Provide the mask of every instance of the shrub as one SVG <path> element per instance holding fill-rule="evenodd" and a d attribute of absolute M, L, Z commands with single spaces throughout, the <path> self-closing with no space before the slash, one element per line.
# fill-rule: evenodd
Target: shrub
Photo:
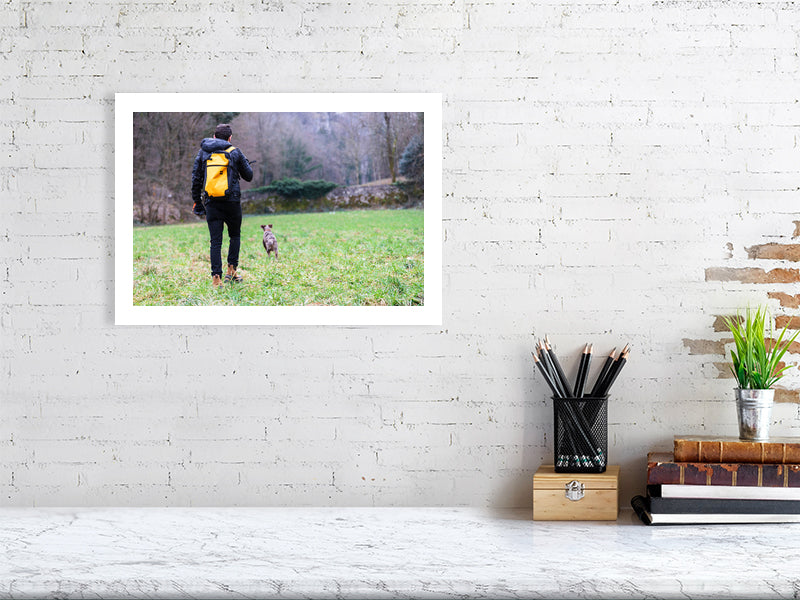
<path fill-rule="evenodd" d="M 262 188 L 256 188 L 251 192 L 264 192 L 277 194 L 286 198 L 293 199 L 314 199 L 319 198 L 336 188 L 338 184 L 322 180 L 301 181 L 293 178 L 285 178 L 277 180 Z"/>

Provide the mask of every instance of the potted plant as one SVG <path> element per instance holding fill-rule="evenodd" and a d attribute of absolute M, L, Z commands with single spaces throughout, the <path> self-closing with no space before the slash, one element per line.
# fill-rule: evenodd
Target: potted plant
<path fill-rule="evenodd" d="M 740 440 L 762 441 L 768 439 L 774 396 L 773 385 L 782 378 L 787 366 L 778 367 L 790 344 L 799 336 L 800 330 L 788 339 L 784 340 L 788 328 L 784 327 L 775 340 L 771 320 L 765 307 L 760 307 L 754 312 L 748 307 L 744 317 L 739 316 L 735 319 L 726 316 L 725 323 L 733 335 L 735 348 L 731 350 L 731 369 L 738 383 L 736 393 Z M 767 320 L 769 320 L 769 336 L 767 336 Z"/>

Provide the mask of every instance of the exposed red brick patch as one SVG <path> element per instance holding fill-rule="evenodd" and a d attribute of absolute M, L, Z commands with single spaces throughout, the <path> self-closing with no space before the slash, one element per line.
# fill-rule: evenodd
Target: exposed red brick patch
<path fill-rule="evenodd" d="M 766 271 L 760 268 L 732 268 L 715 267 L 706 269 L 705 274 L 706 281 L 735 281 L 743 283 L 789 283 L 800 282 L 800 270 L 796 269 L 787 269 L 779 268 Z"/>
<path fill-rule="evenodd" d="M 713 325 L 713 330 L 716 332 L 725 332 L 730 331 L 728 327 L 725 323 L 725 319 L 729 317 L 735 320 L 742 321 L 744 317 L 733 315 L 728 316 L 724 315 L 716 315 Z"/>
<path fill-rule="evenodd" d="M 800 316 L 780 315 L 775 318 L 775 328 L 780 329 L 790 324 L 789 329 L 800 329 Z M 729 329 L 725 322 L 726 316 L 722 315 L 719 315 L 714 318 L 713 329 L 716 332 L 728 332 Z M 728 318 L 741 322 L 745 318 L 740 315 L 732 315 Z M 732 341 L 732 338 L 724 341 L 726 343 Z M 774 297 L 771 293 L 769 297 Z"/>
<path fill-rule="evenodd" d="M 780 388 L 775 388 L 775 403 L 800 403 L 800 390 L 791 390 Z"/>
<path fill-rule="evenodd" d="M 800 354 L 800 341 L 797 340 L 788 345 L 787 354 Z M 775 345 L 776 341 L 775 339 L 766 339 L 766 345 L 769 350 Z M 785 338 L 781 345 L 785 344 Z M 792 337 L 790 335 L 786 337 Z"/>
<path fill-rule="evenodd" d="M 769 298 L 779 300 L 780 305 L 784 307 L 791 308 L 800 308 L 800 294 L 796 295 L 792 295 L 781 292 L 769 292 L 768 295 Z"/>
<path fill-rule="evenodd" d="M 778 330 L 785 328 L 793 330 L 800 329 L 800 317 L 796 316 L 782 315 L 775 318 L 775 326 Z"/>
<path fill-rule="evenodd" d="M 725 344 L 732 341 L 732 339 L 724 340 L 700 340 L 683 338 L 683 345 L 689 349 L 689 355 L 725 355 Z"/>
<path fill-rule="evenodd" d="M 770 259 L 777 260 L 800 261 L 800 244 L 784 244 L 770 243 L 766 244 L 752 246 L 746 249 L 750 259 Z"/>
<path fill-rule="evenodd" d="M 731 363 L 727 362 L 714 362 L 713 364 L 717 371 L 716 379 L 734 379 L 733 373 L 731 371 Z"/>

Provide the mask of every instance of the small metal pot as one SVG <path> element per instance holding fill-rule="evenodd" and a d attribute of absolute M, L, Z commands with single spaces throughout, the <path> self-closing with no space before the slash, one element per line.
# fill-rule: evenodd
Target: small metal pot
<path fill-rule="evenodd" d="M 739 429 L 739 439 L 747 441 L 765 441 L 769 439 L 769 429 L 772 418 L 772 411 L 775 389 L 747 389 L 735 388 Z"/>

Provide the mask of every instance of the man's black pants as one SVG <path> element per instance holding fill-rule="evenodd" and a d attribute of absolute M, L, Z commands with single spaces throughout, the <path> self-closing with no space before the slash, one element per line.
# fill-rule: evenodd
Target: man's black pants
<path fill-rule="evenodd" d="M 210 235 L 210 258 L 212 275 L 222 275 L 221 251 L 224 226 L 228 227 L 229 245 L 227 263 L 238 268 L 242 215 L 241 203 L 237 201 L 219 200 L 209 200 L 205 206 L 207 214 L 206 218 Z"/>

